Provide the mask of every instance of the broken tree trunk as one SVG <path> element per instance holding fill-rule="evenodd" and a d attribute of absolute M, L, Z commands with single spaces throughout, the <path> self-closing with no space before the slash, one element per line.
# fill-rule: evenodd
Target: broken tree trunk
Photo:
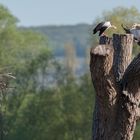
<path fill-rule="evenodd" d="M 131 61 L 133 42 L 133 35 L 127 34 L 114 34 L 112 39 L 104 36 L 100 38 L 100 44 L 94 48 L 92 48 L 90 54 L 91 54 L 90 65 L 91 76 L 92 80 L 95 90 L 96 94 L 96 98 L 94 111 L 93 124 L 93 140 L 132 140 L 136 124 L 137 119 L 139 119 L 140 115 L 139 105 L 140 103 L 140 54 L 135 58 Z"/>

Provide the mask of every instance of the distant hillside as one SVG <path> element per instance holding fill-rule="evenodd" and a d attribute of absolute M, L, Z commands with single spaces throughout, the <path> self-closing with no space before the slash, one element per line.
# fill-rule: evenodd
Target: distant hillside
<path fill-rule="evenodd" d="M 63 56 L 64 54 L 64 47 L 66 43 L 73 43 L 73 44 L 76 49 L 77 56 L 84 56 L 85 54 L 85 48 L 90 46 L 90 35 L 92 30 L 90 29 L 91 27 L 91 25 L 85 24 L 76 24 L 78 25 L 73 25 L 55 26 L 45 26 L 31 27 L 29 28 L 35 31 L 40 32 L 44 34 L 48 37 L 50 45 L 54 48 L 54 52 L 56 56 Z"/>

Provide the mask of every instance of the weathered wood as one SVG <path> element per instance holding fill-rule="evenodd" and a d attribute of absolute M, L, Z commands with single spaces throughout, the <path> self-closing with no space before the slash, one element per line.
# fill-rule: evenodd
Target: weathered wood
<path fill-rule="evenodd" d="M 133 44 L 132 46 L 133 42 L 133 35 L 129 34 L 113 34 L 113 39 L 114 55 L 114 61 L 113 66 L 114 64 L 113 68 L 114 66 L 114 72 L 116 80 L 117 81 L 119 82 L 123 75 L 125 71 L 125 70 L 131 61 L 132 50 Z"/>
<path fill-rule="evenodd" d="M 140 108 L 139 110 L 140 99 L 140 54 L 131 62 L 132 49 L 133 45 L 133 35 L 125 34 L 113 34 L 113 47 L 112 42 L 110 38 L 104 37 L 106 36 L 100 38 L 99 46 L 92 48 L 90 54 L 91 54 L 90 67 L 92 81 L 96 92 L 96 100 L 94 112 L 93 135 L 93 140 L 132 140 L 133 135 L 137 119 L 140 118 Z"/>
<path fill-rule="evenodd" d="M 124 140 L 132 140 L 134 132 L 136 126 L 136 122 L 140 117 L 140 111 L 139 107 L 140 101 L 140 54 L 138 54 L 138 56 L 133 59 L 133 60 L 127 68 L 122 78 L 121 83 L 121 91 L 122 91 L 119 97 L 118 109 L 118 113 L 117 122 L 119 123 L 115 124 L 119 127 L 118 132 L 115 137 L 121 138 Z M 121 115 L 118 114 L 123 114 Z M 122 135 L 117 135 L 120 134 Z"/>
<path fill-rule="evenodd" d="M 96 101 L 94 113 L 94 120 L 93 129 L 94 133 L 93 138 L 95 140 L 97 139 L 100 140 L 110 132 L 111 132 L 112 126 L 110 125 L 107 124 L 111 122 L 113 122 L 110 124 L 113 124 L 114 120 L 113 114 L 114 116 L 114 111 L 113 107 L 116 99 L 115 98 L 116 96 L 115 81 L 113 73 L 112 64 L 113 66 L 113 58 L 114 50 L 111 44 L 107 45 L 100 45 L 95 48 L 92 48 L 91 51 L 91 60 L 90 65 L 91 75 L 93 83 L 96 93 Z M 105 40 L 108 41 L 108 38 Z M 106 43 L 104 44 L 109 44 L 107 43 Z M 109 114 L 107 113 L 110 112 Z"/>

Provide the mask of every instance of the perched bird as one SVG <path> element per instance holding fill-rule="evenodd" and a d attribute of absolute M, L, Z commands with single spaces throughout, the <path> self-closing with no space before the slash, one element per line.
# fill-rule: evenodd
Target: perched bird
<path fill-rule="evenodd" d="M 135 23 L 131 28 L 130 28 L 126 26 L 124 27 L 123 23 L 122 25 L 121 25 L 123 29 L 124 29 L 127 34 L 133 34 L 134 36 L 134 40 L 138 43 L 136 44 L 140 45 L 140 24 Z"/>
<path fill-rule="evenodd" d="M 97 25 L 93 30 L 93 34 L 96 34 L 99 30 L 99 35 L 100 37 L 103 33 L 104 35 L 104 33 L 107 29 L 112 28 L 116 29 L 116 26 L 112 25 L 111 25 L 110 21 L 105 21 L 107 22 L 102 22 Z"/>
<path fill-rule="evenodd" d="M 132 26 L 132 28 L 139 29 L 140 29 L 140 24 L 136 23 L 135 22 Z"/>

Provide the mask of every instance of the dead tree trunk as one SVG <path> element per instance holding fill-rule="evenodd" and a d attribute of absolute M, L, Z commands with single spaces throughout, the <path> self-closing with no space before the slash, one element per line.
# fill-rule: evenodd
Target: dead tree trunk
<path fill-rule="evenodd" d="M 100 37 L 100 44 L 91 50 L 90 68 L 92 81 L 96 92 L 96 99 L 94 111 L 93 128 L 93 140 L 132 140 L 137 120 L 139 119 L 140 115 L 140 111 L 139 107 L 140 101 L 140 54 L 131 61 L 133 42 L 133 35 L 126 34 L 122 35 L 114 34 L 112 39 L 105 37 Z"/>

